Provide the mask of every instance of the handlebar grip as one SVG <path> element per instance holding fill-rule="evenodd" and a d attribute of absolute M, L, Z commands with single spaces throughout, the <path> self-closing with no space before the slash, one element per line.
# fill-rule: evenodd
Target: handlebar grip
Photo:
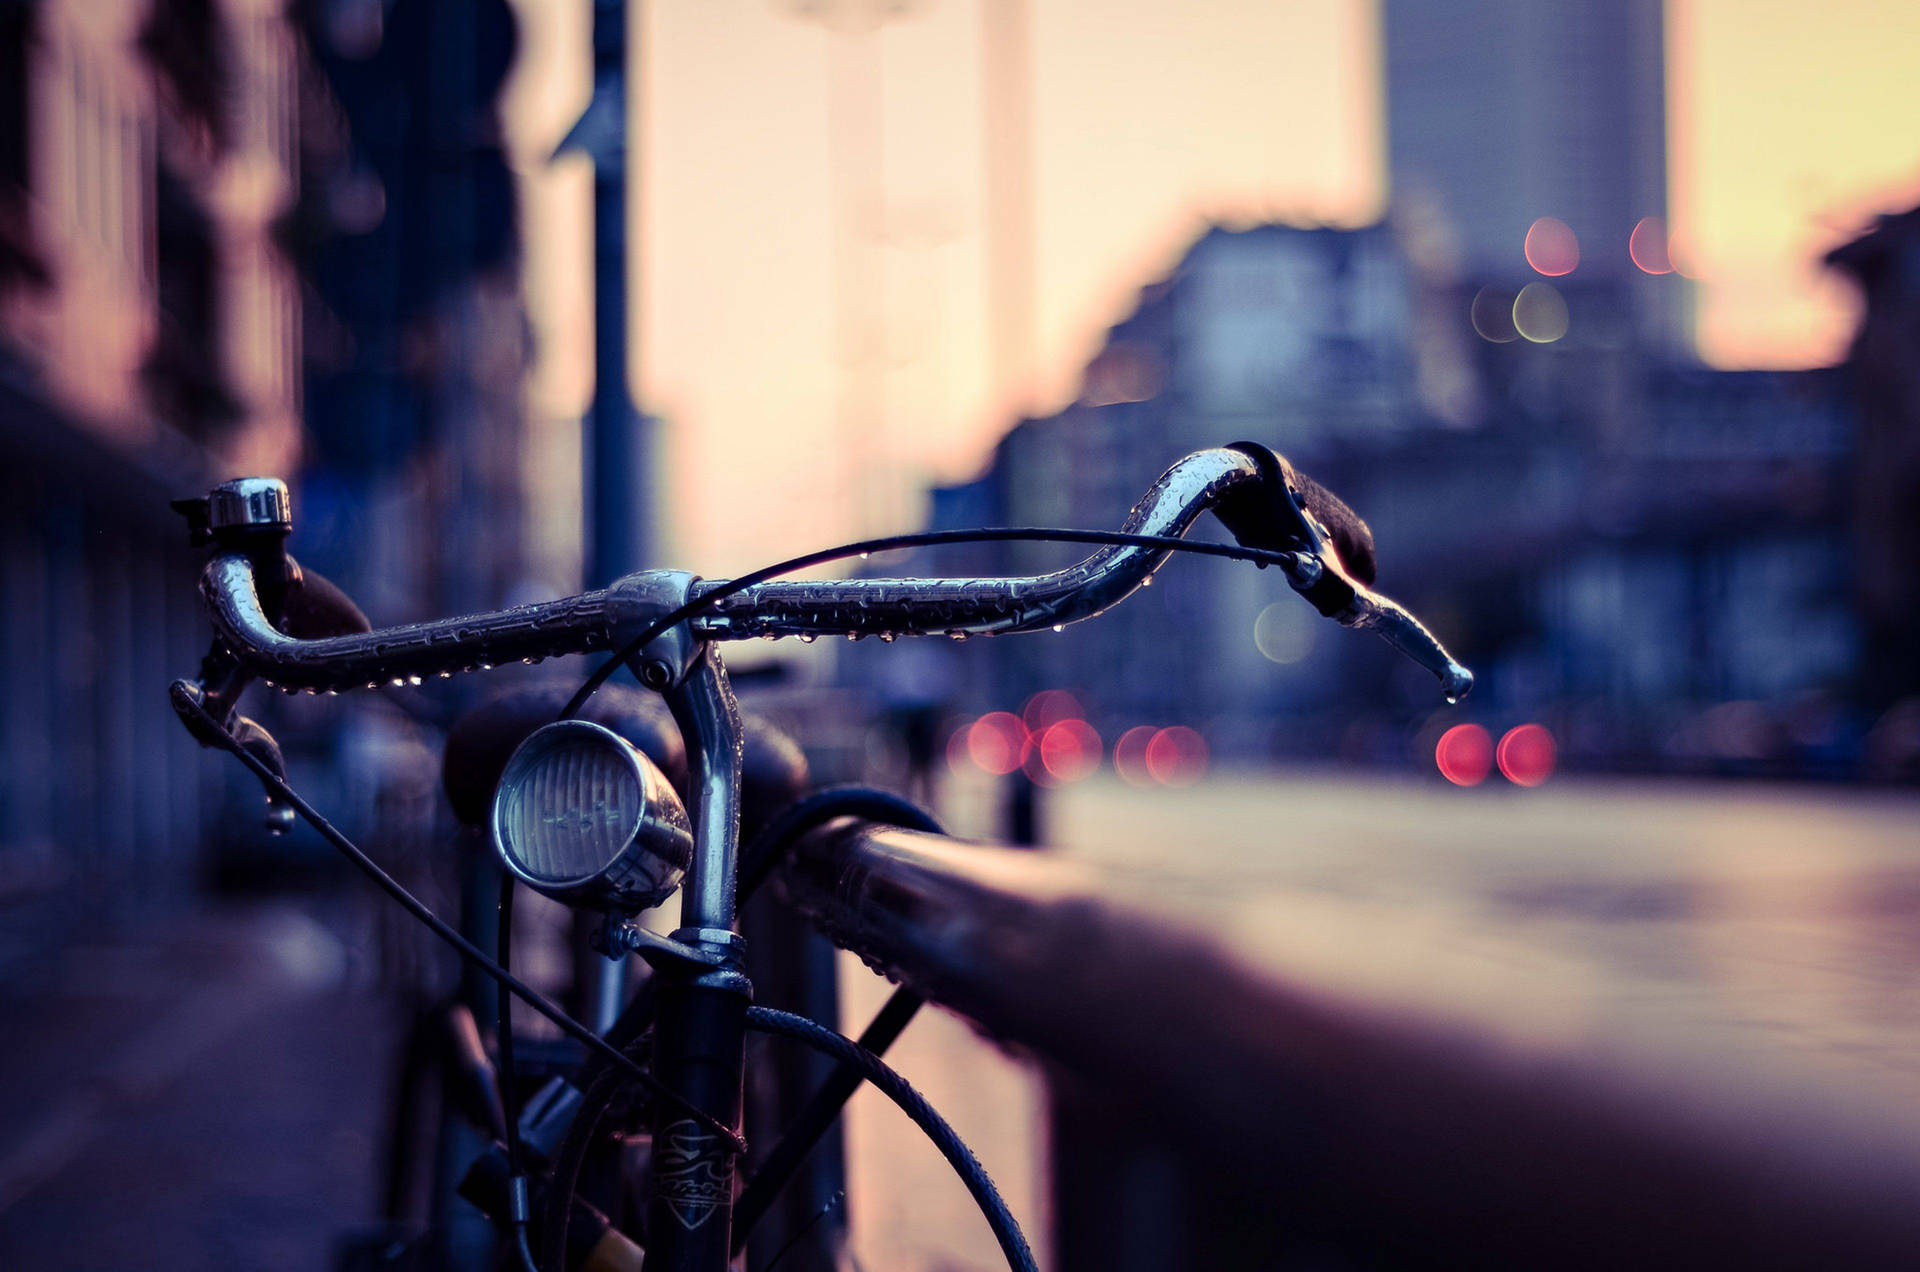
<path fill-rule="evenodd" d="M 1373 533 L 1367 523 L 1338 496 L 1296 468 L 1294 474 L 1301 503 L 1326 530 L 1348 574 L 1361 583 L 1371 585 L 1377 576 L 1377 558 Z"/>
<path fill-rule="evenodd" d="M 300 566 L 295 573 L 295 581 L 286 589 L 280 627 L 285 634 L 297 639 L 308 640 L 365 633 L 371 630 L 371 624 L 359 607 L 336 585 L 316 571 Z"/>

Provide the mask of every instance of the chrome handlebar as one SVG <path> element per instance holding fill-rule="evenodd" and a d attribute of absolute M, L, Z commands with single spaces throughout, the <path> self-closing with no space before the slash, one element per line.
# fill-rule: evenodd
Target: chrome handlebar
<path fill-rule="evenodd" d="M 1171 555 L 1171 549 L 1110 544 L 1069 568 L 1042 575 L 1012 578 L 773 580 L 716 601 L 712 610 L 691 620 L 697 632 L 710 639 L 741 639 L 754 636 L 985 635 L 1037 631 L 1076 622 L 1101 613 L 1139 588 Z M 1263 479 L 1254 458 L 1236 449 L 1210 449 L 1186 457 L 1163 474 L 1132 509 L 1122 528 L 1122 533 L 1167 537 L 1182 537 L 1198 517 L 1233 490 Z M 696 597 L 725 585 L 695 585 Z"/>
<path fill-rule="evenodd" d="M 610 648 L 614 589 L 595 590 L 562 599 L 489 613 L 317 639 L 298 639 L 276 630 L 262 605 L 251 559 L 242 552 L 220 552 L 209 562 L 200 582 L 217 638 L 251 674 L 279 688 L 329 692 L 420 682 L 426 678 L 487 669 L 500 664 Z"/>
<path fill-rule="evenodd" d="M 411 682 L 518 661 L 617 648 L 624 637 L 670 611 L 662 572 L 630 576 L 605 589 L 498 612 L 315 639 L 297 639 L 276 629 L 259 597 L 252 558 L 241 550 L 217 552 L 201 579 L 217 638 L 248 672 L 282 689 L 326 692 Z M 1077 622 L 1102 612 L 1134 592 L 1165 562 L 1172 549 L 1112 544 L 1061 571 L 1017 578 L 767 581 L 715 600 L 712 608 L 687 620 L 693 637 L 713 641 L 786 636 L 980 635 L 1034 631 Z M 1374 629 L 1439 678 L 1450 700 L 1467 692 L 1473 678 L 1410 613 L 1349 577 L 1318 523 L 1302 511 L 1291 484 L 1284 500 L 1300 527 L 1288 541 L 1299 546 L 1285 567 L 1292 585 L 1343 625 Z M 1175 537 L 1184 535 L 1201 513 L 1273 477 L 1256 448 L 1222 448 L 1196 452 L 1169 468 L 1129 513 L 1123 533 Z M 724 582 L 692 582 L 689 597 L 696 599 L 725 587 Z"/>

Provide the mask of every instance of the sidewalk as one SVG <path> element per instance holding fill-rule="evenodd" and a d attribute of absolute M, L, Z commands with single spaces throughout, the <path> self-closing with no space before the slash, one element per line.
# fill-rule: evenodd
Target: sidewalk
<path fill-rule="evenodd" d="M 370 986 L 356 983 L 348 950 L 326 926 L 293 905 L 270 903 L 206 909 L 132 931 L 106 929 L 35 968 L 15 966 L 0 990 L 0 1268 L 326 1270 L 337 1238 L 368 1221 L 375 1205 L 378 1151 L 393 1043 L 389 1015 Z"/>

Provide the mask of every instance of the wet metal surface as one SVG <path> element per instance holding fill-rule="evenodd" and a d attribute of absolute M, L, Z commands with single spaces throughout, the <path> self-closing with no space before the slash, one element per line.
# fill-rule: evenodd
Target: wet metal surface
<path fill-rule="evenodd" d="M 909 866 L 852 886 L 865 900 L 921 917 L 937 937 L 912 954 L 999 1030 L 1140 1091 L 1144 1108 L 1190 1100 L 1215 1145 L 1250 1137 L 1278 1179 L 1308 1180 L 1329 1205 L 1363 1205 L 1365 1232 L 1421 1250 L 1582 1267 L 1706 1250 L 1755 1265 L 1919 1249 L 1909 1198 L 1920 1184 L 1919 933 L 1920 801 L 1853 791 L 1562 783 L 1534 792 L 1308 779 L 1223 779 L 1183 792 L 1145 794 L 1094 782 L 1059 795 L 1050 814 L 1062 847 L 1044 864 L 1016 854 L 952 858 L 958 892 Z M 1037 1006 L 1005 985 L 1055 966 L 1070 984 Z M 1024 1144 L 986 1144 L 982 1158 L 1021 1154 Z M 1020 898 L 975 926 L 994 896 Z M 1049 943 L 1065 931 L 1076 958 Z"/>

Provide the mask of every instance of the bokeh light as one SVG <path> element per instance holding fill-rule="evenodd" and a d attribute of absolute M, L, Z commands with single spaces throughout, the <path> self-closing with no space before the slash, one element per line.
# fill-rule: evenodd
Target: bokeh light
<path fill-rule="evenodd" d="M 1102 743 L 1098 733 L 1084 720 L 1073 718 L 1053 723 L 1040 734 L 1037 750 L 1041 766 L 1048 775 L 1062 783 L 1078 781 L 1092 774 L 1099 766 L 1102 755 Z"/>
<path fill-rule="evenodd" d="M 1438 740 L 1435 749 L 1435 765 L 1446 780 L 1458 786 L 1474 786 L 1485 780 L 1493 766 L 1494 750 L 1489 733 L 1479 724 L 1467 723 L 1448 728 Z"/>
<path fill-rule="evenodd" d="M 1484 339 L 1494 343 L 1509 343 L 1519 339 L 1519 333 L 1515 330 L 1512 317 L 1513 295 L 1507 290 L 1489 287 L 1480 289 L 1470 304 L 1470 320 L 1475 331 Z"/>
<path fill-rule="evenodd" d="M 1199 781 L 1206 771 L 1209 756 L 1206 742 L 1198 732 L 1183 725 L 1160 729 L 1148 742 L 1145 753 L 1145 763 L 1151 778 L 1164 785 L 1178 787 L 1190 786 Z"/>
<path fill-rule="evenodd" d="M 1525 237 L 1524 252 L 1529 265 L 1542 275 L 1555 278 L 1571 273 L 1578 265 L 1580 253 L 1577 237 L 1571 227 L 1557 218 L 1546 216 L 1534 220 Z"/>
<path fill-rule="evenodd" d="M 1552 774 L 1556 765 L 1557 749 L 1551 733 L 1545 726 L 1535 723 L 1526 723 L 1511 729 L 1501 739 L 1496 750 L 1496 762 L 1501 773 L 1510 781 L 1520 786 L 1533 787 L 1544 783 Z"/>
<path fill-rule="evenodd" d="M 1003 776 L 1011 773 L 1022 766 L 1030 747 L 1029 733 L 1021 718 L 1009 712 L 997 711 L 983 716 L 967 729 L 967 753 L 976 766 L 991 774 Z"/>
<path fill-rule="evenodd" d="M 1271 662 L 1283 665 L 1297 663 L 1307 656 L 1314 644 L 1315 634 L 1311 611 L 1297 600 L 1284 600 L 1268 605 L 1260 611 L 1253 626 L 1253 640 L 1260 653 Z"/>
<path fill-rule="evenodd" d="M 1078 700 L 1071 692 L 1059 688 L 1039 691 L 1030 697 L 1021 712 L 1021 718 L 1028 732 L 1036 737 L 1052 725 L 1064 720 L 1084 718 L 1084 712 Z"/>
<path fill-rule="evenodd" d="M 1152 786 L 1155 780 L 1147 765 L 1147 749 L 1157 730 L 1152 725 L 1140 725 L 1125 730 L 1115 742 L 1112 753 L 1113 766 L 1118 776 L 1129 785 L 1142 788 Z"/>
<path fill-rule="evenodd" d="M 1524 287 L 1515 299 L 1512 312 L 1513 325 L 1521 336 L 1533 343 L 1551 343 L 1565 336 L 1570 325 L 1566 303 L 1558 290 L 1545 282 L 1535 282 Z"/>
<path fill-rule="evenodd" d="M 1647 217 L 1640 220 L 1631 232 L 1629 242 L 1629 255 L 1636 267 L 1651 275 L 1660 275 L 1674 272 L 1674 266 L 1670 255 L 1666 225 L 1663 219 L 1658 217 Z"/>

